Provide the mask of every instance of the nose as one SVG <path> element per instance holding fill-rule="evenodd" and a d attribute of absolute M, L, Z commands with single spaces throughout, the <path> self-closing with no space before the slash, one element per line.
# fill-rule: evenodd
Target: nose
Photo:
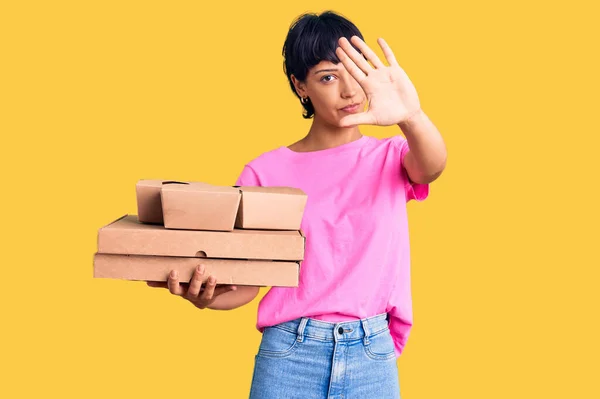
<path fill-rule="evenodd" d="M 341 97 L 346 99 L 354 97 L 358 93 L 360 86 L 356 80 L 348 73 L 345 73 L 342 75 L 340 93 Z"/>

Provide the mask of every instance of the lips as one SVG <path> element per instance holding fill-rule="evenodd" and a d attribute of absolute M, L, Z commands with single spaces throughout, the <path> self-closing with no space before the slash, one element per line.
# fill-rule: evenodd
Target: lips
<path fill-rule="evenodd" d="M 356 103 L 348 105 L 340 110 L 348 112 L 354 112 L 358 110 L 360 105 L 359 103 Z"/>

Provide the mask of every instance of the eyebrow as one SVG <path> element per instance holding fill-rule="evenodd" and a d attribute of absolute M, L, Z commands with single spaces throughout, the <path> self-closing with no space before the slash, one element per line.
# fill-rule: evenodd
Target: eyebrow
<path fill-rule="evenodd" d="M 316 74 L 323 72 L 334 72 L 339 70 L 335 68 L 332 69 L 322 69 L 315 72 L 313 73 Z"/>

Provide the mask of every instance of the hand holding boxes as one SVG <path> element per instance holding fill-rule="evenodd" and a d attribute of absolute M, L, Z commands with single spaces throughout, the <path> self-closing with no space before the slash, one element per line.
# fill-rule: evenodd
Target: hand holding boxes
<path fill-rule="evenodd" d="M 304 256 L 305 238 L 300 228 L 307 197 L 301 190 L 289 187 L 238 187 L 216 186 L 198 182 L 180 182 L 156 180 L 140 180 L 136 186 L 138 215 L 126 215 L 101 228 L 98 233 L 98 251 L 94 256 L 94 277 L 115 278 L 134 280 L 166 281 L 170 270 L 175 269 L 179 271 L 181 281 L 189 281 L 196 266 L 201 263 L 206 266 L 206 275 L 215 275 L 218 284 L 225 284 L 294 287 L 298 285 L 299 269 Z"/>

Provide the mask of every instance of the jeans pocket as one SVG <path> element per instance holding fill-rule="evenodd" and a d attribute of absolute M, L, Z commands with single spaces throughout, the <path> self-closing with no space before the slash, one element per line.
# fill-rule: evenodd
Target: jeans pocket
<path fill-rule="evenodd" d="M 389 328 L 386 329 L 373 335 L 369 336 L 369 343 L 364 345 L 363 344 L 366 355 L 371 359 L 374 360 L 389 360 L 395 358 L 395 348 L 393 340 Z"/>
<path fill-rule="evenodd" d="M 271 326 L 264 329 L 257 356 L 268 357 L 283 357 L 288 356 L 293 353 L 300 344 L 297 340 L 297 334 L 275 326 Z"/>

